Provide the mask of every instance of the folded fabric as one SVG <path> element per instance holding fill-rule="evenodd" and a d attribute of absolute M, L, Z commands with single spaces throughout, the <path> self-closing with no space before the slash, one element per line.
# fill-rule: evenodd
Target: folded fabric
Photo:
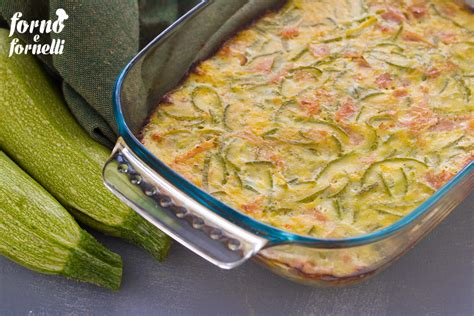
<path fill-rule="evenodd" d="M 69 108 L 79 122 L 93 138 L 110 147 L 115 143 L 117 128 L 113 117 L 112 94 L 114 82 L 121 70 L 132 57 L 145 45 L 178 17 L 192 6 L 197 1 L 175 0 L 109 0 L 105 1 L 53 0 L 0 0 L 0 18 L 9 23 L 14 12 L 21 12 L 24 20 L 56 20 L 56 9 L 63 8 L 69 17 L 65 22 L 65 26 L 61 33 L 41 34 L 41 43 L 49 43 L 53 38 L 65 40 L 63 55 L 39 55 L 38 57 L 44 62 L 51 74 L 57 78 Z M 15 35 L 29 43 L 33 43 L 33 34 L 24 33 Z"/>

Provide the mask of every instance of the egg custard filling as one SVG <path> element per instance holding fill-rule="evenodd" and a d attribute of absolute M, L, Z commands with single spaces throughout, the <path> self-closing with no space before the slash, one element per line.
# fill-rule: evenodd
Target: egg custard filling
<path fill-rule="evenodd" d="M 390 225 L 411 212 L 473 159 L 474 127 L 474 14 L 456 1 L 426 0 L 397 1 L 393 0 L 290 0 L 278 11 L 268 13 L 224 43 L 215 55 L 197 65 L 179 86 L 162 99 L 142 132 L 142 143 L 157 157 L 188 180 L 230 206 L 260 221 L 290 232 L 322 238 L 341 238 L 366 234 Z"/>

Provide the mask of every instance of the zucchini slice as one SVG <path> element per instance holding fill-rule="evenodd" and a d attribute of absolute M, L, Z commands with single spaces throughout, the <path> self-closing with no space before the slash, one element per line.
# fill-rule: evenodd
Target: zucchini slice
<path fill-rule="evenodd" d="M 207 86 L 201 86 L 194 88 L 191 94 L 191 101 L 196 110 L 200 112 L 204 112 L 208 113 L 212 116 L 213 112 L 218 115 L 218 121 L 222 120 L 223 108 L 222 102 L 219 96 L 216 91 L 212 88 Z"/>
<path fill-rule="evenodd" d="M 273 168 L 273 163 L 266 161 L 255 161 L 246 161 L 245 165 L 239 173 L 241 177 L 244 184 L 249 186 L 258 192 L 269 192 L 273 190 L 273 173 L 271 169 Z"/>
<path fill-rule="evenodd" d="M 400 172 L 400 168 L 404 168 L 406 167 L 411 168 L 419 177 L 425 172 L 428 167 L 424 162 L 411 158 L 389 158 L 378 162 L 376 162 L 369 166 L 362 176 L 362 185 L 369 185 L 373 183 L 381 180 L 382 184 L 386 191 L 388 195 L 392 195 L 386 179 L 388 175 L 393 178 L 393 182 L 400 181 L 407 182 L 406 172 L 401 177 L 393 175 Z M 408 186 L 408 183 L 398 184 L 403 187 Z"/>
<path fill-rule="evenodd" d="M 221 190 L 223 185 L 227 183 L 228 173 L 227 168 L 223 157 L 218 153 L 210 153 L 206 157 L 203 164 L 203 185 L 205 189 L 209 191 L 214 192 Z"/>
<path fill-rule="evenodd" d="M 238 171 L 244 166 L 246 162 L 253 161 L 257 160 L 256 153 L 256 148 L 248 141 L 242 138 L 236 137 L 231 139 L 224 145 L 223 152 L 223 156 L 225 161 L 232 167 Z"/>

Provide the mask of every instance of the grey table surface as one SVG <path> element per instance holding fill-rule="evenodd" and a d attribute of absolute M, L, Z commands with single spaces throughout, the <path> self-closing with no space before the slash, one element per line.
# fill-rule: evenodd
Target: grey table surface
<path fill-rule="evenodd" d="M 97 238 L 123 256 L 124 264 L 123 286 L 119 292 L 111 292 L 91 285 L 83 284 L 53 276 L 40 275 L 16 265 L 4 258 L 0 258 L 0 315 L 197 315 L 473 315 L 474 257 L 474 194 L 470 195 L 441 225 L 404 257 L 379 275 L 359 285 L 343 288 L 317 289 L 290 282 L 251 262 L 230 271 L 223 271 L 206 262 L 175 243 L 167 261 L 160 265 L 139 249 L 115 239 L 96 234 Z"/>

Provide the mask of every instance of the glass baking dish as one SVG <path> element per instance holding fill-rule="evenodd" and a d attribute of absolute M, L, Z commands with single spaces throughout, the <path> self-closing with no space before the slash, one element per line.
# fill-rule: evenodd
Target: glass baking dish
<path fill-rule="evenodd" d="M 224 269 L 234 268 L 248 259 L 253 258 L 276 273 L 296 281 L 319 286 L 343 285 L 358 282 L 380 271 L 401 256 L 443 220 L 471 191 L 474 181 L 474 165 L 472 161 L 445 185 L 407 216 L 390 226 L 366 235 L 343 239 L 320 239 L 293 234 L 259 222 L 231 208 L 192 184 L 168 167 L 144 147 L 139 141 L 139 134 L 149 115 L 163 95 L 178 84 L 193 64 L 214 52 L 225 39 L 270 8 L 278 6 L 282 0 L 249 0 L 217 1 L 199 1 L 192 9 L 156 38 L 130 61 L 117 80 L 114 92 L 114 108 L 120 136 L 111 157 L 104 167 L 103 176 L 107 187 L 142 216 L 180 243 L 210 262 Z"/>

